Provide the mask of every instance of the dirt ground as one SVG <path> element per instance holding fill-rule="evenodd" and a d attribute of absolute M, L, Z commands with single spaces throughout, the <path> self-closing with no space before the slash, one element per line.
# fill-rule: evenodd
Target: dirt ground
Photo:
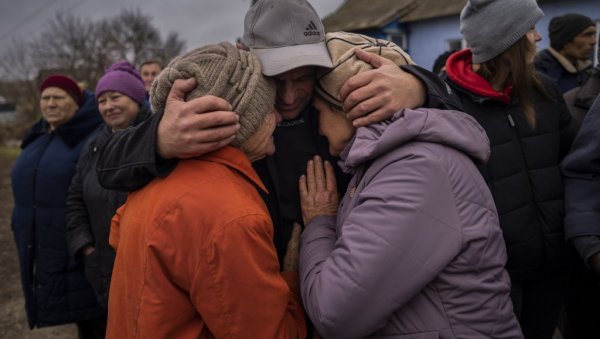
<path fill-rule="evenodd" d="M 22 291 L 20 281 L 17 255 L 10 224 L 13 202 L 10 181 L 10 171 L 14 162 L 14 155 L 10 155 L 0 152 L 0 338 L 13 339 L 17 338 L 30 339 L 74 339 L 78 337 L 75 325 L 57 326 L 30 330 L 27 324 Z"/>

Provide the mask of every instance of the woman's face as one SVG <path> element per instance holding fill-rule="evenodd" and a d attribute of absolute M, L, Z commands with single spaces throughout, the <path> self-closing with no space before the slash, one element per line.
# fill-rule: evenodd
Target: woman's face
<path fill-rule="evenodd" d="M 132 125 L 140 110 L 139 104 L 127 96 L 119 92 L 112 91 L 108 91 L 101 94 L 98 98 L 98 107 L 102 117 L 106 124 L 110 126 L 114 130 L 123 129 Z"/>
<path fill-rule="evenodd" d="M 329 143 L 329 153 L 333 156 L 338 157 L 353 137 L 355 133 L 355 129 L 352 125 L 350 120 L 348 120 L 343 112 L 334 108 L 326 102 L 317 96 L 314 98 L 313 103 L 314 107 L 319 111 L 319 133 L 327 138 Z"/>
<path fill-rule="evenodd" d="M 47 121 L 50 126 L 51 131 L 52 130 L 65 123 L 73 117 L 79 108 L 79 107 L 73 98 L 65 91 L 57 87 L 49 87 L 42 91 L 40 99 L 40 107 L 43 119 Z"/>
<path fill-rule="evenodd" d="M 535 56 L 536 50 L 535 46 L 536 46 L 538 42 L 542 40 L 542 38 L 540 34 L 537 30 L 535 26 L 534 25 L 526 34 L 526 36 L 529 42 L 533 45 L 532 52 L 528 56 L 527 62 L 533 63 Z"/>
<path fill-rule="evenodd" d="M 273 133 L 278 122 L 279 122 L 283 119 L 274 107 L 271 112 L 267 114 L 263 122 L 257 130 L 242 144 L 240 148 L 244 152 L 251 162 L 259 160 L 269 155 L 275 154 L 275 146 L 273 138 Z"/>

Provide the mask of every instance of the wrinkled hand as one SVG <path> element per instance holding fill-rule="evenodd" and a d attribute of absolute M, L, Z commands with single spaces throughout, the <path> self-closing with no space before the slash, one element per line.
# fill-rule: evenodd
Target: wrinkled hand
<path fill-rule="evenodd" d="M 598 252 L 591 256 L 588 260 L 588 262 L 590 266 L 596 273 L 600 273 L 600 252 Z"/>
<path fill-rule="evenodd" d="M 315 156 L 313 160 L 309 160 L 307 164 L 307 174 L 300 177 L 299 184 L 301 207 L 305 226 L 315 217 L 321 215 L 336 215 L 338 207 L 338 195 L 334 170 L 332 164 L 327 161 L 323 162 L 319 156 Z"/>
<path fill-rule="evenodd" d="M 157 138 L 157 153 L 165 159 L 176 158 L 187 158 L 201 155 L 225 146 L 235 139 L 235 133 L 239 130 L 238 117 L 233 111 L 230 104 L 224 99 L 212 96 L 206 96 L 193 99 L 188 102 L 184 102 L 185 94 L 195 88 L 196 79 L 175 80 L 167 99 L 165 110 L 158 127 Z"/>
<path fill-rule="evenodd" d="M 375 54 L 356 49 L 355 54 L 358 58 L 372 65 L 374 69 L 356 74 L 345 82 L 340 91 L 341 100 L 348 118 L 352 120 L 355 127 L 360 127 L 388 119 L 397 112 L 405 108 L 413 109 L 423 105 L 426 97 L 426 89 L 419 79 L 403 70 L 390 60 Z"/>
<path fill-rule="evenodd" d="M 294 223 L 291 237 L 289 241 L 288 241 L 286 253 L 284 257 L 283 272 L 294 272 L 298 271 L 299 257 L 299 244 L 300 240 L 301 228 L 300 224 Z"/>

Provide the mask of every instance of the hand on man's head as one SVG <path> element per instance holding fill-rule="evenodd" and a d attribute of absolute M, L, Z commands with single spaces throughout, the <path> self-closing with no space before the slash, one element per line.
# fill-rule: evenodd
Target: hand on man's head
<path fill-rule="evenodd" d="M 174 82 L 167 99 L 164 113 L 158 127 L 157 138 L 157 151 L 160 156 L 167 159 L 174 158 L 188 158 L 201 155 L 225 146 L 234 140 L 235 134 L 240 128 L 238 115 L 231 111 L 232 107 L 226 100 L 213 96 L 205 96 L 196 98 L 186 102 L 184 96 L 196 86 L 196 80 L 192 78 L 184 80 L 179 79 Z"/>
<path fill-rule="evenodd" d="M 374 69 L 359 73 L 347 80 L 340 90 L 340 97 L 348 118 L 353 120 L 354 127 L 360 127 L 388 119 L 402 109 L 408 108 L 413 109 L 421 106 L 425 103 L 426 92 L 425 87 L 418 78 L 404 71 L 393 62 L 378 55 L 358 49 L 354 52 L 358 58 L 372 65 Z"/>

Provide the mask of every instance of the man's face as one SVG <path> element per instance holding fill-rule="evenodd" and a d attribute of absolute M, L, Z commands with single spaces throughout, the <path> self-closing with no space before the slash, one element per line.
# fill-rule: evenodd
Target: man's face
<path fill-rule="evenodd" d="M 140 73 L 143 80 L 146 92 L 149 92 L 151 88 L 152 84 L 154 80 L 160 72 L 161 70 L 161 66 L 155 63 L 149 63 L 151 64 L 146 64 L 141 67 L 140 69 Z"/>
<path fill-rule="evenodd" d="M 314 89 L 315 83 L 315 67 L 311 66 L 306 66 L 297 68 L 278 75 L 273 76 L 277 86 L 277 91 L 275 107 L 282 117 L 283 120 L 292 120 L 298 117 L 301 111 L 310 103 Z"/>
<path fill-rule="evenodd" d="M 576 36 L 570 41 L 564 45 L 560 52 L 560 53 L 570 59 L 585 61 L 591 58 L 596 42 L 596 26 L 590 26 Z"/>

